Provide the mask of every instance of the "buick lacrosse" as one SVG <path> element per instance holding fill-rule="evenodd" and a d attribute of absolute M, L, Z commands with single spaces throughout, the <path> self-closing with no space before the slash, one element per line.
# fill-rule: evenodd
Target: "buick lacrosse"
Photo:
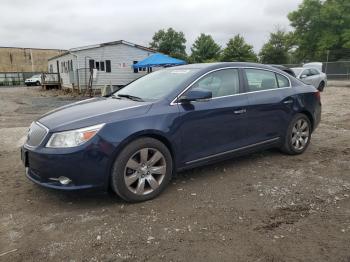
<path fill-rule="evenodd" d="M 109 96 L 88 99 L 59 108 L 44 115 L 32 123 L 27 136 L 27 140 L 21 149 L 21 156 L 26 169 L 26 176 L 32 181 L 45 187 L 64 190 L 73 190 L 93 188 L 111 189 L 123 199 L 132 202 L 148 200 L 160 194 L 177 171 L 187 169 L 259 150 L 275 147 L 290 155 L 303 153 L 309 145 L 312 133 L 320 121 L 321 109 L 320 94 L 313 86 L 307 85 L 290 75 L 273 67 L 250 63 L 216 63 L 212 64 L 194 64 L 168 68 L 151 73 L 133 82 Z"/>

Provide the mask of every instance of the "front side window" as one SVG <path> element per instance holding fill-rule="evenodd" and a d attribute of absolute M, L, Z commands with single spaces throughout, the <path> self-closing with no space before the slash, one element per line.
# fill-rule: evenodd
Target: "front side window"
<path fill-rule="evenodd" d="M 302 76 L 306 76 L 307 77 L 312 75 L 309 69 L 304 70 L 301 75 Z"/>
<path fill-rule="evenodd" d="M 223 69 L 225 70 L 220 70 L 209 74 L 205 76 L 195 83 L 192 88 L 193 89 L 199 88 L 200 89 L 204 89 L 212 92 L 212 97 L 219 97 L 231 95 L 239 93 L 239 75 L 237 69 Z"/>
<path fill-rule="evenodd" d="M 273 89 L 278 88 L 278 85 L 276 79 L 275 73 L 270 71 L 255 69 L 245 69 L 246 74 L 248 83 L 248 90 L 249 92 L 265 90 Z"/>

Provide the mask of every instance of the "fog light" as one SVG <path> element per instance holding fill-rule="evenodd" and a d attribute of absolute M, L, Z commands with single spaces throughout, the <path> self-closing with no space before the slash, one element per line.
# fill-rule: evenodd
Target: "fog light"
<path fill-rule="evenodd" d="M 61 176 L 57 178 L 50 178 L 50 180 L 57 181 L 61 184 L 63 185 L 67 185 L 72 182 L 72 180 L 66 177 L 62 176 Z"/>

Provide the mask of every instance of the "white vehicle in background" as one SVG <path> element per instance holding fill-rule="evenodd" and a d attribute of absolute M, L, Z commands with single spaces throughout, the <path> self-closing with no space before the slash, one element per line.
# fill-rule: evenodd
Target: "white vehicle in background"
<path fill-rule="evenodd" d="M 309 62 L 311 63 L 307 63 L 303 64 L 303 67 L 306 68 L 312 68 L 316 69 L 321 72 L 322 72 L 322 66 L 323 66 L 322 62 Z"/>
<path fill-rule="evenodd" d="M 314 68 L 296 67 L 298 68 L 291 68 L 294 72 L 296 76 L 296 77 L 306 84 L 312 85 L 320 91 L 322 92 L 327 84 L 327 78 L 326 74 L 322 72 L 318 69 Z"/>
<path fill-rule="evenodd" d="M 39 75 L 34 75 L 31 77 L 25 80 L 24 84 L 28 86 L 35 85 L 40 86 L 41 84 L 41 74 L 37 74 Z"/>

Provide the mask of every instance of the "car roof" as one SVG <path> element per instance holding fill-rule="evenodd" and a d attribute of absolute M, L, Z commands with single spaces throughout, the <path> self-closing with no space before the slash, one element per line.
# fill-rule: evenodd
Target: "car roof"
<path fill-rule="evenodd" d="M 175 69 L 173 68 L 180 69 L 205 69 L 210 70 L 217 69 L 225 67 L 254 67 L 271 70 L 272 69 L 277 69 L 272 67 L 271 66 L 258 63 L 242 62 L 218 62 L 216 63 L 206 63 L 190 64 L 182 65 L 174 67 L 171 68 Z"/>

